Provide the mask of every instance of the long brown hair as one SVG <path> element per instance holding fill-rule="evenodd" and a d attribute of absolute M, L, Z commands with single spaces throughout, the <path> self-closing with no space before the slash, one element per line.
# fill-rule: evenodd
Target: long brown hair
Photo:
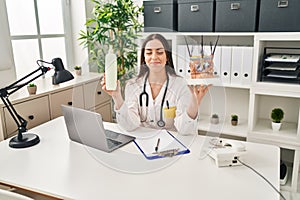
<path fill-rule="evenodd" d="M 148 42 L 155 39 L 159 40 L 162 44 L 165 50 L 167 60 L 166 65 L 166 72 L 170 75 L 177 76 L 175 71 L 173 62 L 171 49 L 167 41 L 162 35 L 158 34 L 150 34 L 145 40 L 142 45 L 141 54 L 140 66 L 140 70 L 137 78 L 139 78 L 145 75 L 149 70 L 148 66 L 146 65 L 144 53 L 145 53 L 145 47 Z"/>

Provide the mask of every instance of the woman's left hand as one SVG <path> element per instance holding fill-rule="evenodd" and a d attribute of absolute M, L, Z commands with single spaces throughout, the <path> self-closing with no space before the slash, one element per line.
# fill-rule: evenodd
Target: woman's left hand
<path fill-rule="evenodd" d="M 200 86 L 190 86 L 190 89 L 196 100 L 198 107 L 199 107 L 202 100 L 205 95 L 208 91 L 209 89 L 212 85 L 213 84 L 205 85 L 201 84 Z"/>

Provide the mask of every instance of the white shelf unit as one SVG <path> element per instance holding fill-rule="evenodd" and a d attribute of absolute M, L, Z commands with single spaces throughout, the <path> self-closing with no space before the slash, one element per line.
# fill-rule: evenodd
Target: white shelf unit
<path fill-rule="evenodd" d="M 247 84 L 240 84 L 229 82 L 231 81 L 225 82 L 222 80 L 221 71 L 214 78 L 192 79 L 189 73 L 184 74 L 189 85 L 199 85 L 203 84 L 205 85 L 212 84 L 209 94 L 205 96 L 199 109 L 198 122 L 198 130 L 207 134 L 220 135 L 220 134 L 239 138 L 246 139 L 248 131 L 249 100 L 251 83 Z M 178 46 L 176 49 L 172 48 L 173 54 L 173 58 L 176 58 L 175 66 L 177 71 L 181 64 L 178 58 L 180 56 L 178 52 L 179 50 L 179 46 L 184 46 L 188 43 L 189 47 L 193 46 L 201 50 L 201 42 L 203 37 L 203 47 L 207 46 L 214 45 L 219 35 L 219 42 L 218 40 L 217 50 L 221 51 L 221 47 L 253 47 L 254 43 L 254 33 L 176 33 L 176 42 L 171 44 Z M 218 114 L 220 123 L 216 125 L 210 123 L 210 116 L 215 113 Z M 231 115 L 236 113 L 239 117 L 239 121 L 237 126 L 231 126 Z M 183 59 L 186 59 L 188 64 L 188 55 L 185 55 Z M 186 63 L 186 68 L 189 67 Z"/>
<path fill-rule="evenodd" d="M 300 33 L 266 33 L 255 35 L 254 40 L 253 80 L 250 89 L 250 95 L 248 125 L 249 129 L 247 139 L 249 141 L 277 145 L 281 150 L 281 159 L 288 165 L 289 171 L 288 182 L 280 188 L 284 190 L 295 192 L 300 190 L 300 185 L 298 184 L 299 170 L 299 162 L 300 156 L 299 152 L 300 148 L 300 85 L 298 84 L 264 82 L 260 82 L 260 76 L 263 59 L 264 48 L 269 47 L 274 47 L 299 48 L 300 44 Z M 274 132 L 271 127 L 271 122 L 270 118 L 271 110 L 277 107 L 282 108 L 285 114 L 284 115 L 283 123 L 280 131 Z"/>
<path fill-rule="evenodd" d="M 299 172 L 300 146 L 300 85 L 296 84 L 259 82 L 259 77 L 265 47 L 289 47 L 298 48 L 300 45 L 300 32 L 250 33 L 199 33 L 195 32 L 177 33 L 169 33 L 160 33 L 167 38 L 172 47 L 173 58 L 176 70 L 180 67 L 179 46 L 186 45 L 186 39 L 189 45 L 199 45 L 203 35 L 204 45 L 209 45 L 210 41 L 214 43 L 219 35 L 220 37 L 218 46 L 242 46 L 253 47 L 253 53 L 251 77 L 251 82 L 248 84 L 235 84 L 222 81 L 221 74 L 215 78 L 199 79 L 191 79 L 189 74 L 184 76 L 190 85 L 213 84 L 208 95 L 206 95 L 199 109 L 198 124 L 199 131 L 208 133 L 215 133 L 214 136 L 223 135 L 235 136 L 239 138 L 244 138 L 248 141 L 276 145 L 281 148 L 283 152 L 288 152 L 281 156 L 283 161 L 288 154 L 292 154 L 292 159 L 288 161 L 290 172 L 289 182 L 280 188 L 284 190 L 295 191 L 300 190 L 298 182 Z M 270 114 L 273 107 L 282 107 L 285 112 L 284 122 L 282 128 L 278 133 L 274 133 L 271 128 Z M 210 116 L 215 113 L 219 113 L 220 122 L 217 126 L 210 123 Z M 236 127 L 230 124 L 230 114 L 235 114 L 239 115 L 239 123 Z M 146 33 L 142 36 L 145 37 L 152 33 Z M 187 59 L 187 56 L 181 56 Z"/>

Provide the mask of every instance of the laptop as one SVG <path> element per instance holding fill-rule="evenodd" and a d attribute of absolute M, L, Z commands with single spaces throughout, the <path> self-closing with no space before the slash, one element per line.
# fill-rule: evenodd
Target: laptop
<path fill-rule="evenodd" d="M 70 140 L 107 152 L 111 152 L 127 144 L 135 139 L 134 137 L 115 132 L 114 131 L 106 130 L 104 128 L 101 114 L 94 112 L 82 109 L 69 106 L 61 105 L 62 110 Z"/>

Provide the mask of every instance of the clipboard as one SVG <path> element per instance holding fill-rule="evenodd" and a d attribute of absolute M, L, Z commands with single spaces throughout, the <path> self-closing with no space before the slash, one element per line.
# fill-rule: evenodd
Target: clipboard
<path fill-rule="evenodd" d="M 148 138 L 137 138 L 133 141 L 137 147 L 145 157 L 146 159 L 151 160 L 168 157 L 171 157 L 190 153 L 190 150 L 172 134 L 169 131 L 165 130 L 159 130 L 157 133 Z M 157 143 L 158 139 L 160 141 L 159 144 L 157 151 L 156 152 Z"/>

